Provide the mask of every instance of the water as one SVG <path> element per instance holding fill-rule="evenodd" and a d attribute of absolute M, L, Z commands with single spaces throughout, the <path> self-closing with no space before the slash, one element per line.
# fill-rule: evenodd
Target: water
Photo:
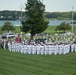
<path fill-rule="evenodd" d="M 63 22 L 68 23 L 71 25 L 73 24 L 71 24 L 72 20 L 49 20 L 49 26 L 55 26 L 59 25 Z M 73 21 L 76 22 L 76 20 Z M 76 25 L 75 23 L 74 25 Z"/>
<path fill-rule="evenodd" d="M 16 26 L 20 26 L 21 25 L 21 21 L 19 20 L 0 20 L 0 26 L 3 26 L 5 22 L 9 22 L 13 25 Z"/>
<path fill-rule="evenodd" d="M 63 22 L 70 23 L 72 22 L 72 20 L 49 20 L 49 26 L 55 26 L 59 25 Z M 11 25 L 18 26 L 22 25 L 20 20 L 11 20 L 13 21 L 7 20 L 0 20 L 0 26 L 3 26 L 5 22 L 9 21 L 9 22 L 13 24 Z M 75 22 L 76 22 L 76 20 L 73 21 Z M 75 25 L 76 27 L 76 24 Z"/>

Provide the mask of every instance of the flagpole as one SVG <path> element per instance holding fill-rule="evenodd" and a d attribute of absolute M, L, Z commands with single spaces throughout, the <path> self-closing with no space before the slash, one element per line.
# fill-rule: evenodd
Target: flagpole
<path fill-rule="evenodd" d="M 74 17 L 73 9 L 73 5 L 72 7 L 72 34 L 73 32 L 73 28 L 74 30 L 73 25 L 73 15 Z"/>
<path fill-rule="evenodd" d="M 22 15 L 23 17 L 22 12 L 23 7 L 22 3 L 20 7 L 19 7 L 21 10 L 20 9 L 21 13 L 20 18 L 22 21 Z"/>

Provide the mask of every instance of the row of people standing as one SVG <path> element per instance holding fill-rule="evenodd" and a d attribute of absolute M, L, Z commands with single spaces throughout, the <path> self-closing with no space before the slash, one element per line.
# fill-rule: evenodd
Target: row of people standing
<path fill-rule="evenodd" d="M 42 45 L 38 44 L 32 45 L 26 45 L 19 43 L 11 43 L 13 44 L 8 43 L 8 50 L 12 52 L 20 52 L 26 54 L 42 54 L 40 55 L 46 54 L 44 55 L 50 54 L 48 55 L 55 54 L 53 55 L 60 54 L 58 55 L 69 53 L 71 51 L 72 52 L 76 52 L 76 44 L 71 44 L 73 45 L 67 44 L 58 44 L 44 45 L 46 44 Z"/>

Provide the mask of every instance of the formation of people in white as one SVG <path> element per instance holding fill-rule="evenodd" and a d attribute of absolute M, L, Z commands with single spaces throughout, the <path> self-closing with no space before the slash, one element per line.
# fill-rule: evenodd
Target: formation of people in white
<path fill-rule="evenodd" d="M 40 55 L 38 54 L 43 55 L 53 55 L 51 54 L 55 55 L 59 54 L 59 55 L 63 54 L 63 55 L 70 52 L 76 52 L 76 44 L 74 43 L 70 45 L 71 44 L 42 44 L 44 43 L 40 44 L 32 44 L 28 45 L 28 44 L 17 43 L 11 42 L 13 43 L 8 42 L 8 50 L 11 52 L 19 52 L 25 54 L 35 54 Z"/>

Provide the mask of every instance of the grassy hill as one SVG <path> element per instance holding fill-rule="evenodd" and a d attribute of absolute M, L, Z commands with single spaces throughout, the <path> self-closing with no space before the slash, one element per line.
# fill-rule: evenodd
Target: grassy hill
<path fill-rule="evenodd" d="M 64 55 L 31 55 L 18 53 L 10 52 L 7 50 L 0 49 L 0 75 L 76 75 L 76 53 L 71 53 Z"/>

